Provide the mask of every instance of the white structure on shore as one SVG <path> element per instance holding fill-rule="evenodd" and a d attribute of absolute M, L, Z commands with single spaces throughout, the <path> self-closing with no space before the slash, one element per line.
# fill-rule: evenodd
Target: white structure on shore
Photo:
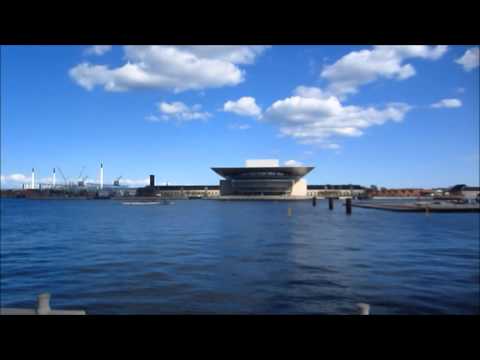
<path fill-rule="evenodd" d="M 34 189 L 35 187 L 35 171 L 33 167 L 32 169 L 31 184 L 31 188 Z"/>
<path fill-rule="evenodd" d="M 100 189 L 103 189 L 104 176 L 103 169 L 103 162 L 101 163 L 100 172 Z"/>
<path fill-rule="evenodd" d="M 224 178 L 224 180 L 220 180 L 220 196 L 275 196 L 298 197 L 303 197 L 307 196 L 307 184 L 303 177 L 315 167 L 299 166 L 279 166 L 278 160 L 264 159 L 259 160 L 246 160 L 245 167 L 213 168 L 211 169 Z"/>

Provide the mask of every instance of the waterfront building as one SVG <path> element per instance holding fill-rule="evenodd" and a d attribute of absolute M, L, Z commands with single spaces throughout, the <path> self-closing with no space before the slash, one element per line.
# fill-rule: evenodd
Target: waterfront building
<path fill-rule="evenodd" d="M 150 186 L 150 185 L 143 188 L 137 189 L 137 196 L 155 196 L 163 198 L 175 199 L 190 198 L 211 198 L 219 196 L 219 186 L 211 185 L 172 185 Z"/>
<path fill-rule="evenodd" d="M 456 185 L 450 188 L 450 191 L 449 191 L 452 196 L 461 196 L 465 198 L 466 199 L 476 199 L 480 198 L 480 187 L 473 187 L 462 184 L 460 185 Z"/>
<path fill-rule="evenodd" d="M 220 182 L 220 196 L 275 196 L 298 197 L 307 197 L 307 184 L 303 177 L 315 167 L 301 166 L 279 166 L 278 160 L 246 160 L 246 167 L 212 167 L 212 170 L 223 178 Z"/>
<path fill-rule="evenodd" d="M 136 192 L 137 196 L 155 196 L 163 198 L 175 199 L 190 198 L 198 198 L 219 197 L 219 186 L 209 185 L 155 185 L 155 175 L 150 175 L 149 185 L 142 188 L 138 188 Z"/>
<path fill-rule="evenodd" d="M 303 177 L 315 167 L 303 166 L 279 166 L 278 160 L 263 160 L 247 160 L 244 167 L 212 167 L 213 171 L 222 177 L 218 185 L 155 185 L 155 176 L 150 174 L 150 182 L 148 186 L 137 189 L 137 196 L 154 196 L 171 199 L 202 198 L 237 198 L 253 197 L 299 199 L 315 197 L 321 198 L 328 197 L 354 197 L 362 194 L 366 191 L 362 186 L 349 184 L 345 185 L 308 185 Z"/>
<path fill-rule="evenodd" d="M 346 185 L 331 185 L 307 185 L 307 196 L 320 198 L 329 197 L 355 197 L 361 195 L 365 193 L 365 188 L 359 185 L 348 184 Z"/>

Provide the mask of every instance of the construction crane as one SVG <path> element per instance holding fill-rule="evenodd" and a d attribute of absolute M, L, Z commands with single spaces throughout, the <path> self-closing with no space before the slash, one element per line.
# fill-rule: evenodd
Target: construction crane
<path fill-rule="evenodd" d="M 119 182 L 122 177 L 123 176 L 119 176 L 118 178 L 114 180 L 113 185 L 116 186 L 120 186 L 120 183 Z"/>
<path fill-rule="evenodd" d="M 80 179 L 82 176 L 83 172 L 85 168 L 85 166 L 83 166 L 81 170 L 80 174 L 78 178 Z"/>
<path fill-rule="evenodd" d="M 64 174 L 63 173 L 63 172 L 60 167 L 57 166 L 57 168 L 59 171 L 64 181 L 65 186 L 67 186 L 67 180 Z"/>
<path fill-rule="evenodd" d="M 84 185 L 84 179 L 82 177 L 83 171 L 84 173 L 85 166 L 83 166 L 80 173 L 78 177 L 77 184 L 79 187 L 83 187 Z"/>
<path fill-rule="evenodd" d="M 88 177 L 89 176 L 85 176 L 81 178 L 80 179 L 78 182 L 78 186 L 81 187 L 85 187 L 85 181 Z"/>

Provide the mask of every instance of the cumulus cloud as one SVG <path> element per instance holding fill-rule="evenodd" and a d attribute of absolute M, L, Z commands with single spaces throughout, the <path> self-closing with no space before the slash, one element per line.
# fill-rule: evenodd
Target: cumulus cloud
<path fill-rule="evenodd" d="M 480 51 L 478 47 L 474 47 L 467 50 L 466 51 L 463 56 L 455 60 L 455 62 L 463 66 L 463 67 L 465 71 L 470 71 L 475 68 L 479 66 L 479 63 Z"/>
<path fill-rule="evenodd" d="M 246 130 L 250 128 L 251 128 L 251 126 L 247 124 L 232 124 L 228 126 L 230 127 L 229 128 L 233 130 Z"/>
<path fill-rule="evenodd" d="M 363 50 L 350 52 L 331 65 L 326 66 L 321 73 L 321 76 L 330 82 L 328 89 L 332 94 L 341 95 L 356 93 L 359 86 L 370 83 L 380 78 L 403 80 L 415 75 L 415 68 L 410 64 L 404 64 L 404 61 L 411 58 L 419 58 L 435 60 L 441 57 L 447 50 L 447 46 L 435 46 L 417 45 L 399 46 L 383 45 L 381 46 L 375 46 L 369 50 L 365 49 Z"/>
<path fill-rule="evenodd" d="M 381 125 L 388 121 L 400 122 L 411 108 L 405 103 L 391 103 L 381 109 L 373 107 L 346 106 L 342 104 L 339 98 L 325 93 L 319 88 L 300 86 L 294 91 L 294 95 L 285 99 L 274 102 L 264 113 L 263 119 L 279 125 L 280 135 L 291 137 L 304 144 L 318 144 L 325 148 L 336 149 L 340 147 L 329 140 L 333 137 L 356 137 L 361 136 L 366 128 L 375 125 Z"/>
<path fill-rule="evenodd" d="M 302 166 L 304 165 L 300 162 L 295 160 L 288 160 L 284 162 L 284 166 L 294 167 L 297 166 Z"/>
<path fill-rule="evenodd" d="M 108 91 L 124 91 L 136 88 L 157 88 L 179 92 L 189 90 L 200 90 L 206 88 L 216 88 L 226 86 L 233 86 L 245 81 L 245 71 L 239 66 L 252 64 L 259 55 L 268 47 L 266 46 L 161 46 L 125 46 L 124 51 L 127 62 L 123 65 L 118 67 L 110 67 L 106 65 L 96 65 L 85 62 L 70 69 L 69 74 L 78 84 L 88 90 L 92 90 L 95 86 L 101 86 Z"/>
<path fill-rule="evenodd" d="M 243 116 L 259 117 L 262 111 L 260 107 L 256 103 L 255 99 L 252 97 L 242 97 L 236 101 L 227 101 L 224 105 L 223 110 L 227 112 L 232 112 L 238 115 Z"/>
<path fill-rule="evenodd" d="M 201 105 L 197 104 L 190 107 L 182 102 L 176 101 L 178 102 L 167 103 L 169 102 L 161 102 L 157 104 L 159 112 L 162 114 L 161 117 L 164 120 L 169 120 L 174 119 L 180 121 L 203 120 L 208 118 L 212 115 L 207 112 L 201 112 Z"/>
<path fill-rule="evenodd" d="M 90 55 L 98 55 L 98 56 L 102 55 L 107 52 L 111 50 L 112 46 L 110 45 L 96 45 L 89 47 L 85 50 L 85 54 Z"/>
<path fill-rule="evenodd" d="M 457 108 L 462 106 L 462 104 L 461 100 L 453 98 L 451 99 L 443 99 L 438 102 L 431 105 L 432 108 Z"/>

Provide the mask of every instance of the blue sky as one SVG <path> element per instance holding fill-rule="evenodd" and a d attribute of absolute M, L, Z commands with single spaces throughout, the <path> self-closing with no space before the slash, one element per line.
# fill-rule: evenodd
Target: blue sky
<path fill-rule="evenodd" d="M 76 179 L 84 166 L 90 181 L 98 181 L 100 160 L 104 162 L 106 183 L 121 175 L 127 185 L 142 185 L 149 174 L 156 174 L 157 183 L 186 184 L 218 184 L 219 177 L 209 169 L 213 166 L 243 166 L 245 159 L 275 158 L 282 163 L 316 166 L 306 179 L 311 184 L 353 184 L 393 187 L 439 187 L 462 183 L 479 185 L 479 85 L 478 46 L 358 46 L 216 46 L 212 47 L 184 46 L 1 46 L 1 171 L 3 187 L 13 187 L 29 181 L 31 168 L 35 166 L 37 178 L 49 183 L 52 167 L 60 167 L 67 178 Z"/>

